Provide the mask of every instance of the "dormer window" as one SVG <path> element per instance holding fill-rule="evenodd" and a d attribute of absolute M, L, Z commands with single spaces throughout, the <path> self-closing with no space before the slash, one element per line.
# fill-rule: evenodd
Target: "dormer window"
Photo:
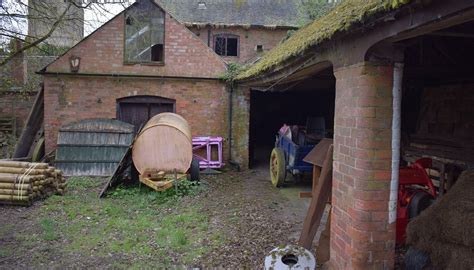
<path fill-rule="evenodd" d="M 229 56 L 238 57 L 239 55 L 239 37 L 235 35 L 227 34 L 220 34 L 215 36 L 214 37 L 214 49 L 217 54 L 223 56 Z"/>
<path fill-rule="evenodd" d="M 127 63 L 164 63 L 164 28 L 165 12 L 149 0 L 135 2 L 134 6 L 125 12 L 125 30 L 124 53 L 124 61 Z"/>

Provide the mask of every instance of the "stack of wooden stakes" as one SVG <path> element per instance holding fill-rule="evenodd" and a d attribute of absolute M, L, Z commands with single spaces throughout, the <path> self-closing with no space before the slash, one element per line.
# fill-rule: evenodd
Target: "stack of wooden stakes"
<path fill-rule="evenodd" d="M 66 184 L 61 171 L 54 168 L 45 163 L 36 163 L 12 161 L 0 160 L 0 204 L 27 205 L 31 205 L 34 201 L 43 199 L 54 194 L 59 195 L 64 195 L 66 191 Z"/>

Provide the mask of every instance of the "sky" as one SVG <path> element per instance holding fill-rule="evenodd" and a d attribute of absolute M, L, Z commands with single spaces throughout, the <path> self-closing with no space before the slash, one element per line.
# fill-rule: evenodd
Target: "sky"
<path fill-rule="evenodd" d="M 82 5 L 86 5 L 90 1 L 94 1 L 98 3 L 91 4 L 85 11 L 84 16 L 85 21 L 84 26 L 84 36 L 88 35 L 120 12 L 126 7 L 134 3 L 136 0 L 79 0 L 82 1 Z M 0 13 L 8 13 L 27 14 L 27 8 L 28 0 L 0 0 Z M 6 30 L 1 30 L 1 28 L 5 28 L 7 30 L 6 34 L 10 34 L 9 30 L 26 35 L 28 32 L 28 25 L 26 19 L 20 19 L 10 20 L 3 18 L 0 22 L 0 30 L 2 33 Z M 65 0 L 54 0 L 62 3 Z M 3 38 L 7 37 L 2 35 Z"/>
<path fill-rule="evenodd" d="M 86 9 L 84 15 L 85 23 L 84 32 L 84 36 L 87 36 L 103 24 L 112 18 L 119 13 L 124 10 L 125 7 L 131 5 L 136 0 L 123 0 L 124 3 L 120 3 L 114 4 L 115 3 L 97 4 L 93 4 L 90 9 Z M 100 2 L 107 2 L 107 1 L 101 0 Z M 117 0 L 114 1 L 118 2 Z"/>

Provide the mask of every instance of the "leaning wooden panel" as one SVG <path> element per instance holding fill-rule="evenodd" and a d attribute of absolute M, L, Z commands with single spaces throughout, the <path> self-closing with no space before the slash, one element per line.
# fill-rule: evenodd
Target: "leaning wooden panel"
<path fill-rule="evenodd" d="M 323 164 L 321 173 L 320 178 L 315 189 L 314 189 L 309 209 L 303 225 L 303 229 L 301 233 L 299 241 L 299 245 L 300 245 L 307 249 L 310 249 L 318 228 L 327 202 L 331 193 L 332 183 L 332 177 L 333 145 L 330 145 L 327 151 L 325 159 Z"/>
<path fill-rule="evenodd" d="M 60 130 L 58 134 L 56 157 L 55 163 L 57 167 L 63 171 L 65 175 L 73 175 L 106 176 L 111 175 L 129 146 L 133 138 L 133 125 L 116 120 L 106 119 L 86 119 L 63 126 Z"/>
<path fill-rule="evenodd" d="M 143 128 L 133 145 L 132 158 L 135 166 L 139 173 L 164 171 L 169 172 L 185 173 L 189 169 L 192 159 L 192 140 L 190 128 L 186 120 L 177 114 L 169 113 L 161 113 L 151 118 Z"/>
<path fill-rule="evenodd" d="M 329 148 L 329 146 L 333 144 L 333 139 L 328 138 L 324 138 L 304 157 L 303 161 L 304 161 L 317 166 L 322 167 L 325 160 L 326 155 L 327 151 Z"/>

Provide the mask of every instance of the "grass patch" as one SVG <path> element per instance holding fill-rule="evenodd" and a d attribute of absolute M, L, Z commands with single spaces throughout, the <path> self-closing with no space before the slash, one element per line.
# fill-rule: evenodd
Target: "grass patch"
<path fill-rule="evenodd" d="M 42 238 L 47 241 L 51 241 L 56 240 L 60 237 L 56 234 L 56 226 L 54 221 L 53 220 L 46 218 L 42 218 L 39 223 L 42 230 Z"/>
<path fill-rule="evenodd" d="M 64 196 L 53 196 L 47 199 L 38 214 L 39 234 L 29 234 L 29 238 L 17 238 L 25 247 L 29 242 L 38 244 L 46 240 L 51 250 L 58 250 L 66 255 L 79 254 L 85 256 L 96 256 L 106 258 L 113 256 L 120 259 L 116 262 L 117 268 L 128 268 L 132 266 L 137 266 L 136 261 L 141 260 L 140 268 L 172 267 L 171 262 L 178 262 L 181 266 L 191 264 L 195 258 L 206 255 L 214 245 L 209 243 L 209 239 L 220 239 L 217 232 L 213 232 L 208 229 L 209 217 L 202 212 L 198 203 L 191 206 L 180 206 L 180 199 L 185 196 L 192 196 L 202 191 L 202 187 L 188 181 L 181 181 L 177 188 L 170 189 L 164 192 L 156 192 L 145 186 L 119 187 L 110 193 L 109 197 L 102 199 L 98 199 L 98 188 L 104 184 L 104 179 L 81 177 L 68 178 L 68 187 L 70 191 Z M 217 240 L 215 244 L 222 244 Z M 206 239 L 206 244 L 202 243 Z"/>
<path fill-rule="evenodd" d="M 190 181 L 186 180 L 182 180 L 178 182 L 177 187 L 171 188 L 161 192 L 157 192 L 145 186 L 135 185 L 137 186 L 119 186 L 108 195 L 108 197 L 118 199 L 128 200 L 132 199 L 134 200 L 138 199 L 138 202 L 147 204 L 152 203 L 158 203 L 162 204 L 168 201 L 178 199 L 185 196 L 194 195 L 202 191 L 203 191 L 204 187 L 200 185 Z"/>
<path fill-rule="evenodd" d="M 76 177 L 71 177 L 67 179 L 67 185 L 69 189 L 74 190 L 86 190 L 86 189 L 98 187 L 103 185 L 103 182 L 101 178 L 95 178 L 79 176 L 80 177 L 74 176 Z"/>
<path fill-rule="evenodd" d="M 11 256 L 13 252 L 11 250 L 7 249 L 0 249 L 0 258 L 5 258 Z"/>

